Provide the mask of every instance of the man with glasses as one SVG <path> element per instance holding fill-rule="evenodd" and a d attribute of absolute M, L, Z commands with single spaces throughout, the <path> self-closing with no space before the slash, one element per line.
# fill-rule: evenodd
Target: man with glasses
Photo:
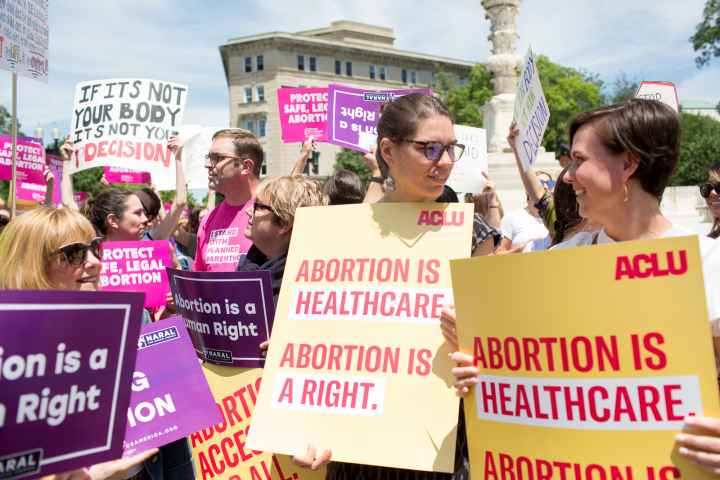
<path fill-rule="evenodd" d="M 244 234 L 249 219 L 244 210 L 251 206 L 254 198 L 264 157 L 263 149 L 257 138 L 248 131 L 239 129 L 227 129 L 216 132 L 206 160 L 210 189 L 223 195 L 225 199 L 201 222 L 197 235 L 197 250 L 193 271 L 234 271 L 242 254 L 249 250 L 251 242 Z"/>

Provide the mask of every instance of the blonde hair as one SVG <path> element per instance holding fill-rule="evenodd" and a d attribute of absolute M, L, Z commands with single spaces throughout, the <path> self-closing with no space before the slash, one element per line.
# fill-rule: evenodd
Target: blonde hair
<path fill-rule="evenodd" d="M 95 236 L 95 232 L 89 221 L 79 212 L 66 208 L 60 209 L 44 207 L 39 207 L 29 212 L 21 215 L 12 220 L 0 235 L 0 289 L 30 289 L 41 290 L 54 288 L 48 277 L 50 263 L 54 253 L 62 246 L 74 242 L 89 243 Z"/>
<path fill-rule="evenodd" d="M 262 194 L 268 198 L 268 204 L 278 219 L 286 225 L 292 227 L 295 214 L 297 208 L 309 206 L 320 206 L 328 204 L 328 199 L 319 183 L 304 176 L 285 176 L 272 179 L 268 179 L 261 183 L 257 190 L 258 197 Z"/>

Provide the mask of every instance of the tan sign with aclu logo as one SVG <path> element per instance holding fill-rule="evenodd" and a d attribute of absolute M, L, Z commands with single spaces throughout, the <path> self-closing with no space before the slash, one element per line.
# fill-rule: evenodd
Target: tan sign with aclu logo
<path fill-rule="evenodd" d="M 470 256 L 472 209 L 471 204 L 426 204 L 367 204 L 301 209 L 297 214 L 260 394 L 248 440 L 249 447 L 289 454 L 304 452 L 310 443 L 320 450 L 331 449 L 333 460 L 423 470 L 452 471 L 454 457 L 458 403 L 453 391 L 448 348 L 443 342 L 438 319 L 443 305 L 452 303 L 448 259 Z"/>
<path fill-rule="evenodd" d="M 671 480 L 675 478 L 712 478 L 679 457 L 674 440 L 686 415 L 719 416 L 720 408 L 697 237 L 681 237 L 451 262 L 461 350 L 473 354 L 481 373 L 478 384 L 465 403 L 472 477 L 476 479 L 540 478 Z M 523 278 L 533 282 L 528 288 L 518 288 Z"/>

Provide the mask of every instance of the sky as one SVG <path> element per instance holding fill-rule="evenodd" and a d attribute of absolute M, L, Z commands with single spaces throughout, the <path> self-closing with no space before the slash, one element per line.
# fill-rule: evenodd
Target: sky
<path fill-rule="evenodd" d="M 351 20 L 394 28 L 396 48 L 483 63 L 490 54 L 489 23 L 479 0 L 314 0 L 310 3 L 287 0 L 92 0 L 50 0 L 50 29 L 49 80 L 47 84 L 20 77 L 18 84 L 18 115 L 24 132 L 29 135 L 42 126 L 47 141 L 54 126 L 64 134 L 69 128 L 75 84 L 82 81 L 123 77 L 153 78 L 188 84 L 189 90 L 184 123 L 217 125 L 228 123 L 228 93 L 218 47 L 231 38 L 273 31 L 293 32 L 327 26 L 332 20 Z M 702 69 L 697 69 L 689 39 L 701 17 L 705 0 L 523 0 L 518 18 L 518 53 L 523 56 L 529 45 L 557 63 L 598 74 L 606 83 L 611 83 L 622 73 L 632 80 L 669 80 L 677 84 L 680 100 L 705 100 L 717 104 L 720 99 L 720 57 Z M 10 109 L 10 72 L 0 71 L 0 103 Z"/>

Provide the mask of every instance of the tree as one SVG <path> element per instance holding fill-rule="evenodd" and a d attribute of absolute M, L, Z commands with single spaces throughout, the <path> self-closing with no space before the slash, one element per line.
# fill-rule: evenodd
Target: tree
<path fill-rule="evenodd" d="M 639 82 L 634 79 L 630 79 L 625 72 L 621 72 L 613 83 L 609 95 L 607 95 L 605 103 L 610 104 L 620 103 L 634 96 L 639 87 Z"/>
<path fill-rule="evenodd" d="M 720 0 L 707 0 L 703 12 L 703 19 L 696 27 L 695 34 L 689 39 L 695 51 L 700 53 L 695 60 L 697 67 L 701 68 L 709 63 L 712 57 L 720 57 Z"/>
<path fill-rule="evenodd" d="M 696 114 L 681 113 L 681 121 L 683 136 L 679 161 L 674 175 L 671 180 L 671 185 L 678 186 L 697 185 L 706 181 L 709 166 L 720 159 L 720 122 L 710 117 Z"/>
<path fill-rule="evenodd" d="M 350 170 L 358 175 L 366 188 L 372 175 L 372 174 L 369 168 L 365 165 L 362 153 L 347 149 L 342 149 L 336 156 L 336 162 L 334 167 L 336 171 L 342 169 Z"/>
<path fill-rule="evenodd" d="M 479 127 L 483 127 L 483 117 L 480 108 L 493 97 L 493 88 L 491 82 L 491 75 L 483 64 L 478 64 L 473 67 L 467 80 L 461 84 L 457 76 L 444 72 L 439 73 L 434 88 L 440 97 L 454 115 L 457 124 Z"/>
<path fill-rule="evenodd" d="M 8 111 L 7 108 L 0 104 L 0 134 L 8 135 L 12 135 L 12 123 L 11 112 Z M 18 136 L 26 136 L 21 130 L 21 125 L 19 121 L 17 122 Z"/>

